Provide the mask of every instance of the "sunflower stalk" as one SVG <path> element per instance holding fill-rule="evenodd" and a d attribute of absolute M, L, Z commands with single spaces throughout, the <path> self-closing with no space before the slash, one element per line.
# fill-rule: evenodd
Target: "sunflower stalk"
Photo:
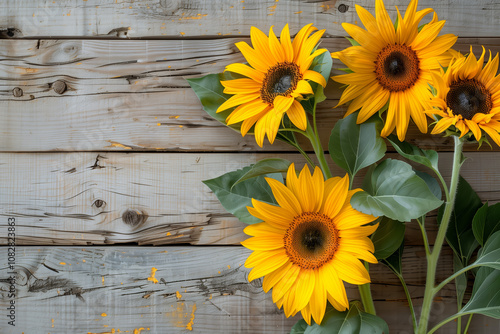
<path fill-rule="evenodd" d="M 306 131 L 306 136 L 309 140 L 317 157 L 320 167 L 326 179 L 332 178 L 332 174 L 329 167 L 320 141 L 316 123 L 316 102 L 313 109 L 313 124 L 311 125 L 308 120 Z"/>
<path fill-rule="evenodd" d="M 442 219 L 432 251 L 427 257 L 427 261 L 428 265 L 427 272 L 426 284 L 420 318 L 418 325 L 417 334 L 426 334 L 427 332 L 430 311 L 433 300 L 438 290 L 435 286 L 435 281 L 437 265 L 442 246 L 444 242 L 455 200 L 458 184 L 460 170 L 462 163 L 462 156 L 463 140 L 454 135 L 454 153 L 452 169 L 452 173 L 449 190 Z"/>
<path fill-rule="evenodd" d="M 376 311 L 372 297 L 370 283 L 365 283 L 367 284 L 359 285 L 358 287 L 361 299 L 365 312 L 375 315 L 376 315 Z M 369 264 L 365 261 L 365 266 L 368 271 L 369 269 Z"/>

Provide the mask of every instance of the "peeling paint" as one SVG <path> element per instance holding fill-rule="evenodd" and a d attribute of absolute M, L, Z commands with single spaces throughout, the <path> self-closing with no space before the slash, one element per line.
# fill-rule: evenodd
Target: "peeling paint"
<path fill-rule="evenodd" d="M 192 331 L 195 317 L 195 313 L 196 309 L 197 309 L 196 304 L 193 304 L 192 312 L 191 313 L 191 317 L 189 322 L 186 326 L 186 330 L 187 329 L 191 331 Z"/>
<path fill-rule="evenodd" d="M 126 149 L 131 149 L 133 148 L 129 147 L 117 142 L 109 140 L 106 141 L 112 144 L 109 146 L 105 146 L 109 148 L 114 147 L 120 147 Z"/>
<path fill-rule="evenodd" d="M 159 283 L 158 282 L 158 281 L 155 277 L 155 276 L 157 269 L 158 268 L 152 267 L 151 270 L 151 276 L 146 280 L 151 281 L 155 284 Z"/>

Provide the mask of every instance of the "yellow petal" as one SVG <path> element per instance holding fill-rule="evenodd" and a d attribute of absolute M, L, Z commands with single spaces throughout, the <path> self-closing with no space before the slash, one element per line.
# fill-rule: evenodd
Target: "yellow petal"
<path fill-rule="evenodd" d="M 301 269 L 296 281 L 297 290 L 295 292 L 295 309 L 300 310 L 304 308 L 309 302 L 312 294 L 315 288 L 316 276 L 313 269 Z"/>
<path fill-rule="evenodd" d="M 362 7 L 356 4 L 355 6 L 356 12 L 360 18 L 361 21 L 365 27 L 367 31 L 369 31 L 374 34 L 378 33 L 378 28 L 377 23 L 375 18 L 372 14 Z"/>
<path fill-rule="evenodd" d="M 345 229 L 339 230 L 339 237 L 342 238 L 356 238 L 369 236 L 375 232 L 379 225 L 378 223 L 374 225 L 373 225 L 354 227 L 356 228 Z"/>
<path fill-rule="evenodd" d="M 274 287 L 277 282 L 281 280 L 284 276 L 290 269 L 293 264 L 293 263 L 289 261 L 283 266 L 270 273 L 264 277 L 263 282 L 263 289 L 266 294 L 270 289 Z"/>
<path fill-rule="evenodd" d="M 481 129 L 483 129 L 498 146 L 500 146 L 500 136 L 497 130 L 493 129 L 487 125 L 491 125 L 489 124 L 486 125 L 479 125 Z"/>
<path fill-rule="evenodd" d="M 334 265 L 331 262 L 324 265 L 318 269 L 319 271 L 321 281 L 323 282 L 328 293 L 333 299 L 345 309 L 350 305 L 347 298 L 346 291 L 344 285 L 339 276 Z"/>
<path fill-rule="evenodd" d="M 286 112 L 292 123 L 298 128 L 304 131 L 306 130 L 307 126 L 307 118 L 306 113 L 304 109 L 300 103 L 298 101 L 294 100 L 287 112 Z"/>
<path fill-rule="evenodd" d="M 316 279 L 315 282 L 315 287 L 310 299 L 310 301 L 308 305 L 314 319 L 315 323 L 320 324 L 324 316 L 326 309 L 327 294 L 326 289 L 322 280 L 320 276 L 319 270 L 315 270 Z"/>
<path fill-rule="evenodd" d="M 282 30 L 280 36 L 280 40 L 282 48 L 284 52 L 284 57 L 286 62 L 292 62 L 294 57 L 294 54 L 290 36 L 288 24 L 286 24 L 284 28 Z"/>
<path fill-rule="evenodd" d="M 285 250 L 282 248 L 278 249 L 269 251 L 256 251 L 252 252 L 246 260 L 245 263 L 245 267 L 248 268 L 252 268 L 256 266 L 256 265 L 260 265 L 263 262 L 271 262 L 275 260 L 274 257 L 281 257 L 284 253 L 286 257 Z"/>
<path fill-rule="evenodd" d="M 440 119 L 431 132 L 431 134 L 437 134 L 442 132 L 449 128 L 455 121 L 455 120 L 456 119 L 447 117 L 445 118 Z"/>
<path fill-rule="evenodd" d="M 347 253 L 341 252 L 336 252 L 332 261 L 331 262 L 335 268 L 339 276 L 339 278 L 348 283 L 360 285 L 365 284 L 370 282 L 369 274 L 363 264 L 355 257 Z"/>
<path fill-rule="evenodd" d="M 277 282 L 273 288 L 272 295 L 273 301 L 276 302 L 286 295 L 289 290 L 296 280 L 300 272 L 300 267 L 293 265 L 284 275 L 282 279 Z"/>
<path fill-rule="evenodd" d="M 262 112 L 258 114 L 253 116 L 246 119 L 242 122 L 240 132 L 241 130 L 242 136 L 243 136 L 247 135 L 246 134 L 258 120 L 264 116 L 271 108 L 269 107 L 268 107 L 262 111 Z"/>
<path fill-rule="evenodd" d="M 360 226 L 365 225 L 375 220 L 376 217 L 362 213 L 352 208 L 349 203 L 349 207 L 342 209 L 337 215 L 334 219 L 334 223 L 337 229 L 340 230 L 355 228 Z"/>
<path fill-rule="evenodd" d="M 324 87 L 326 86 L 326 81 L 324 77 L 319 73 L 315 71 L 311 70 L 306 70 L 303 75 L 303 79 L 306 80 L 310 80 L 319 84 Z"/>
<path fill-rule="evenodd" d="M 268 222 L 262 222 L 260 223 L 252 224 L 245 227 L 244 232 L 246 234 L 252 236 L 265 236 L 270 234 L 283 236 L 286 230 L 286 227 L 267 223 Z M 249 208 L 251 207 L 246 207 Z"/>
<path fill-rule="evenodd" d="M 291 190 L 282 183 L 274 179 L 270 178 L 265 178 L 271 188 L 274 197 L 279 205 L 287 211 L 292 213 L 295 217 L 301 213 L 300 208 L 301 206 L 298 200 Z"/>
<path fill-rule="evenodd" d="M 385 42 L 385 44 L 395 44 L 395 31 L 394 26 L 385 8 L 384 4 L 382 0 L 376 0 L 375 6 L 377 27 L 378 26 L 380 34 Z"/>
<path fill-rule="evenodd" d="M 227 117 L 226 121 L 227 125 L 235 124 L 243 121 L 254 116 L 262 113 L 268 106 L 259 99 L 257 99 L 250 102 L 241 105 L 237 108 Z"/>
<path fill-rule="evenodd" d="M 255 267 L 251 270 L 248 276 L 249 283 L 253 280 L 264 276 L 278 269 L 288 262 L 288 258 L 284 251 L 282 254 L 276 255 L 271 259 L 267 261 L 262 261 Z"/>
<path fill-rule="evenodd" d="M 303 80 L 300 80 L 297 85 L 296 90 L 295 88 L 294 93 L 300 94 L 303 95 L 314 94 L 314 93 L 310 85 L 307 81 Z"/>
<path fill-rule="evenodd" d="M 321 211 L 330 218 L 334 218 L 339 212 L 343 206 L 345 202 L 348 193 L 349 183 L 349 176 L 346 174 L 333 188 L 328 194 L 325 194 L 326 198 L 323 207 Z"/>
<path fill-rule="evenodd" d="M 252 237 L 241 242 L 242 245 L 247 248 L 253 250 L 272 250 L 285 247 L 284 246 L 283 236 L 273 235 L 266 236 Z"/>
<path fill-rule="evenodd" d="M 264 73 L 261 72 L 254 69 L 247 65 L 239 63 L 235 63 L 227 66 L 226 67 L 225 71 L 229 71 L 235 73 L 240 74 L 260 83 L 264 80 Z"/>
<path fill-rule="evenodd" d="M 479 141 L 481 137 L 481 130 L 477 124 L 477 123 L 467 119 L 464 119 L 464 121 L 474 135 L 474 136 L 478 142 Z"/>
<path fill-rule="evenodd" d="M 245 42 L 239 42 L 234 44 L 241 52 L 249 64 L 255 69 L 261 72 L 266 73 L 269 68 L 270 64 L 265 61 L 261 54 L 252 48 Z"/>
<path fill-rule="evenodd" d="M 248 212 L 257 218 L 277 227 L 287 228 L 291 222 L 294 218 L 294 213 L 280 207 L 263 202 L 253 199 L 252 198 L 252 202 L 253 208 L 247 206 Z"/>
<path fill-rule="evenodd" d="M 271 26 L 269 32 L 269 48 L 276 62 L 284 62 L 285 60 L 285 56 L 284 51 L 273 30 L 273 26 Z"/>
<path fill-rule="evenodd" d="M 269 48 L 269 44 L 268 37 L 261 31 L 257 27 L 251 26 L 250 34 L 252 45 L 257 53 L 261 55 L 261 62 L 265 62 L 267 66 L 272 66 L 275 62 L 273 57 Z"/>
<path fill-rule="evenodd" d="M 220 82 L 225 88 L 223 93 L 230 94 L 245 94 L 259 92 L 261 88 L 261 84 L 251 79 L 247 79 L 243 78 L 244 79 L 238 79 L 223 81 Z"/>
<path fill-rule="evenodd" d="M 288 111 L 294 100 L 294 98 L 292 97 L 288 97 L 279 95 L 277 96 L 276 96 L 273 102 L 274 108 L 276 113 L 282 114 Z"/>
<path fill-rule="evenodd" d="M 234 95 L 227 100 L 221 105 L 219 107 L 216 112 L 218 113 L 220 112 L 234 107 L 248 102 L 251 102 L 259 98 L 260 94 L 256 93 L 251 93 L 253 94 L 240 94 Z"/>
<path fill-rule="evenodd" d="M 292 45 L 294 52 L 294 62 L 297 63 L 300 55 L 301 55 L 302 51 L 302 47 L 305 41 L 311 33 L 317 30 L 317 28 L 313 27 L 311 23 L 302 28 L 297 34 L 294 39 L 292 43 Z"/>

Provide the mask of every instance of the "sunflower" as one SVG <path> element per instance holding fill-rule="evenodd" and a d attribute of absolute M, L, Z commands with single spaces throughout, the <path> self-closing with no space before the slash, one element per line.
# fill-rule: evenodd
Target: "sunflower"
<path fill-rule="evenodd" d="M 312 176 L 307 166 L 304 166 L 298 178 L 292 163 L 287 172 L 286 186 L 277 180 L 266 178 L 279 207 L 252 199 L 252 207 L 247 207 L 250 213 L 263 221 L 246 227 L 244 232 L 252 237 L 241 243 L 254 252 L 246 259 L 245 266 L 252 269 L 249 274 L 249 281 L 263 277 L 263 288 L 266 293 L 272 288 L 272 298 L 279 308 L 283 307 L 286 316 L 295 315 L 299 310 L 307 323 L 311 324 L 311 315 L 316 323 L 320 324 L 324 316 L 327 300 L 336 310 L 345 311 L 349 306 L 343 281 L 353 284 L 364 284 L 370 282 L 369 274 L 360 259 L 372 263 L 376 263 L 373 243 L 368 237 L 377 229 L 378 225 L 361 226 L 373 221 L 377 218 L 354 210 L 350 204 L 351 196 L 360 189 L 348 191 L 349 181 L 348 176 L 331 178 L 325 181 L 321 171 L 317 166 Z"/>
<path fill-rule="evenodd" d="M 271 145 L 275 138 L 283 116 L 286 113 L 294 125 L 301 130 L 306 130 L 307 124 L 306 113 L 299 101 L 303 99 L 303 95 L 313 94 L 309 80 L 326 87 L 325 78 L 319 73 L 309 69 L 315 57 L 324 53 L 327 49 L 320 49 L 313 51 L 325 30 L 318 31 L 312 24 L 307 25 L 300 30 L 292 42 L 287 24 L 281 32 L 279 42 L 271 26 L 268 37 L 256 27 L 251 28 L 251 40 L 253 48 L 245 42 L 239 42 L 235 44 L 242 53 L 250 66 L 240 63 L 229 64 L 225 70 L 244 76 L 243 78 L 221 82 L 224 87 L 224 93 L 233 95 L 218 108 L 217 112 L 236 107 L 226 119 L 228 125 L 241 122 L 241 132 L 243 136 L 255 125 L 255 135 L 257 144 L 261 147 L 266 133 Z"/>
<path fill-rule="evenodd" d="M 500 76 L 496 75 L 498 70 L 499 60 L 498 52 L 493 60 L 490 51 L 488 63 L 483 67 L 485 54 L 484 47 L 481 58 L 477 59 L 471 50 L 467 57 L 458 53 L 446 71 L 442 70 L 441 75 L 433 75 L 433 85 L 436 90 L 436 96 L 429 102 L 433 108 L 426 111 L 427 114 L 441 117 L 433 129 L 432 134 L 441 133 L 453 125 L 460 131 L 460 138 L 471 132 L 478 142 L 481 138 L 483 129 L 500 147 Z"/>
<path fill-rule="evenodd" d="M 398 138 L 403 142 L 411 117 L 422 133 L 427 133 L 427 120 L 423 111 L 428 108 L 427 102 L 432 96 L 428 89 L 428 83 L 432 80 L 431 73 L 448 64 L 452 56 L 448 51 L 458 37 L 452 34 L 437 36 L 446 21 L 439 21 L 435 12 L 431 21 L 419 30 L 419 23 L 426 15 L 434 11 L 429 8 L 417 12 L 417 0 L 410 1 L 403 19 L 398 9 L 398 19 L 395 26 L 389 17 L 382 0 L 376 0 L 375 8 L 376 18 L 361 6 L 356 5 L 356 10 L 366 30 L 347 22 L 342 25 L 346 31 L 359 45 L 353 46 L 339 52 L 332 53 L 332 57 L 340 60 L 349 67 L 352 73 L 335 76 L 332 79 L 348 86 L 343 93 L 339 102 L 340 105 L 352 100 L 348 108 L 346 116 L 361 108 L 356 122 L 362 123 L 388 104 L 385 124 L 381 135 L 387 137 L 396 127 Z"/>

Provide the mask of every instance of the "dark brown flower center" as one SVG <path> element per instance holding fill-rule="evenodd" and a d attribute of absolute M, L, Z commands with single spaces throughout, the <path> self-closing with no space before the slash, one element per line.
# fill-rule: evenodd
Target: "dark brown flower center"
<path fill-rule="evenodd" d="M 288 62 L 282 62 L 284 63 L 279 63 L 269 69 L 266 74 L 260 91 L 262 100 L 270 104 L 273 104 L 274 98 L 279 95 L 286 96 L 293 92 L 296 88 L 298 83 L 303 77 L 297 64 Z"/>
<path fill-rule="evenodd" d="M 339 240 L 338 231 L 335 227 L 331 218 L 323 214 L 315 212 L 306 212 L 294 218 L 294 219 L 284 235 L 284 245 L 286 253 L 291 262 L 304 269 L 313 269 L 321 267 L 332 259 L 338 247 Z"/>
<path fill-rule="evenodd" d="M 412 87 L 418 79 L 420 73 L 419 60 L 416 53 L 410 47 L 405 45 L 396 44 L 394 45 L 389 45 L 380 51 L 375 62 L 375 70 L 376 78 L 381 86 L 392 92 L 404 91 Z"/>
<path fill-rule="evenodd" d="M 471 120 L 475 114 L 480 113 L 488 114 L 492 107 L 492 99 L 491 94 L 482 83 L 474 79 L 468 79 L 454 82 L 450 85 L 450 89 L 446 97 L 447 105 L 452 111 L 454 115 L 461 115 L 465 119 Z"/>

